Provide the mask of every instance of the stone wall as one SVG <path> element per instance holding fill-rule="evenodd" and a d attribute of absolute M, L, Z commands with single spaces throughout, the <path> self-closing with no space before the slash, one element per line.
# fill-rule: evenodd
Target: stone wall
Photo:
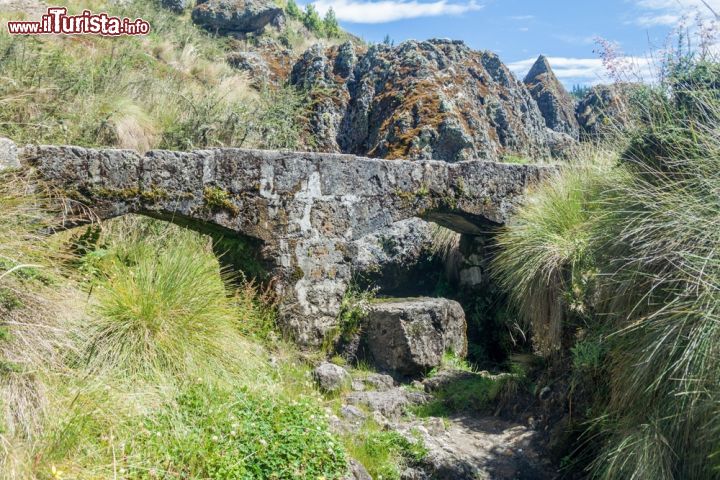
<path fill-rule="evenodd" d="M 348 155 L 230 149 L 199 150 L 190 152 L 152 151 L 144 155 L 129 150 L 91 149 L 69 146 L 27 146 L 18 151 L 22 165 L 35 169 L 44 181 L 65 195 L 91 207 L 99 218 L 104 219 L 130 213 L 139 213 L 191 225 L 200 230 L 213 228 L 258 239 L 262 256 L 269 266 L 282 301 L 281 318 L 283 328 L 301 345 L 315 346 L 321 343 L 324 335 L 336 325 L 340 302 L 352 274 L 353 242 L 404 219 L 419 217 L 435 222 L 467 235 L 480 235 L 487 226 L 504 223 L 522 198 L 527 187 L 555 170 L 551 167 L 472 161 L 458 162 L 379 160 Z"/>

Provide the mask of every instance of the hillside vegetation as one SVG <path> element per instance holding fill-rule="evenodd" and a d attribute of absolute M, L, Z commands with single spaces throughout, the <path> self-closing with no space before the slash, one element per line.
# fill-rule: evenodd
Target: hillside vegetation
<path fill-rule="evenodd" d="M 515 220 L 499 237 L 500 252 L 495 261 L 496 275 L 533 333 L 536 349 L 556 359 L 556 372 L 570 362 L 571 399 L 580 440 L 566 458 L 566 466 L 601 479 L 718 478 L 720 444 L 718 410 L 720 399 L 720 332 L 718 320 L 720 269 L 716 248 L 720 243 L 720 153 L 718 84 L 720 69 L 711 57 L 692 52 L 669 58 L 666 65 L 667 74 L 659 85 L 642 89 L 633 100 L 636 113 L 635 127 L 617 133 L 615 143 L 594 149 L 563 169 L 562 173 L 537 190 Z"/>

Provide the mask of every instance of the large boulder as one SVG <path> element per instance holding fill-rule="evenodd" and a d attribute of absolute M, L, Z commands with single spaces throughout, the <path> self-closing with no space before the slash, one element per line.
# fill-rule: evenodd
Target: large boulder
<path fill-rule="evenodd" d="M 369 308 L 364 327 L 364 333 L 367 352 L 379 369 L 394 372 L 401 375 L 415 376 L 441 364 L 443 355 L 448 351 L 460 356 L 465 356 L 467 352 L 466 323 L 464 312 L 459 303 L 451 300 L 439 298 L 415 298 L 386 301 L 372 304 Z"/>
<path fill-rule="evenodd" d="M 397 46 L 373 45 L 367 50 L 347 44 L 340 47 L 313 47 L 295 64 L 290 83 L 308 90 L 312 99 L 313 111 L 309 118 L 309 126 L 318 150 L 352 153 L 384 158 L 433 159 L 453 162 L 470 159 L 500 160 L 507 154 L 536 158 L 549 157 L 544 119 L 527 89 L 492 52 L 473 51 L 461 42 L 436 39 L 422 42 L 408 41 Z"/>
<path fill-rule="evenodd" d="M 17 147 L 15 143 L 9 139 L 0 137 L 0 171 L 9 168 L 19 168 L 20 166 Z"/>
<path fill-rule="evenodd" d="M 284 24 L 284 14 L 283 9 L 270 0 L 207 0 L 199 3 L 192 11 L 192 22 L 210 31 L 225 34 L 243 34 L 260 31 L 268 25 L 280 26 Z"/>
<path fill-rule="evenodd" d="M 554 74 L 546 57 L 541 54 L 536 61 L 526 76 L 524 82 L 536 102 L 548 128 L 556 132 L 566 134 L 577 140 L 579 136 L 579 127 L 575 115 L 575 104 L 574 100 Z"/>

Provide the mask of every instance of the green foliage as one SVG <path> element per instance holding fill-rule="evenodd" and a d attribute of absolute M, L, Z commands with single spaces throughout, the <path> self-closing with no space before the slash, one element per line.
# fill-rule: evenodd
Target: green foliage
<path fill-rule="evenodd" d="M 0 36 L 0 67 L 8 80 L 0 85 L 0 95 L 5 101 L 0 117 L 0 133 L 22 143 L 75 144 L 85 146 L 114 146 L 147 150 L 152 148 L 189 149 L 212 146 L 295 147 L 298 140 L 298 102 L 280 102 L 276 95 L 287 95 L 282 87 L 279 93 L 257 90 L 244 75 L 232 69 L 225 61 L 227 41 L 208 34 L 187 21 L 149 1 L 137 0 L 128 3 L 107 5 L 103 10 L 120 16 L 141 17 L 152 23 L 151 33 L 145 37 L 128 37 L 119 42 L 114 39 L 91 36 L 83 37 L 83 48 L 75 48 L 77 39 L 68 37 Z M 78 3 L 69 5 L 71 11 L 78 8 Z"/>
<path fill-rule="evenodd" d="M 337 18 L 334 10 L 331 6 L 326 13 L 323 20 L 323 30 L 325 34 L 328 38 L 332 38 L 339 37 L 341 32 Z"/>
<path fill-rule="evenodd" d="M 507 291 L 525 323 L 532 327 L 536 347 L 543 352 L 555 351 L 560 347 L 562 336 L 562 327 L 571 307 L 581 313 L 585 308 L 588 287 L 586 279 L 594 269 L 593 254 L 590 244 L 593 233 L 593 215 L 594 204 L 599 194 L 611 180 L 609 169 L 598 166 L 565 168 L 562 174 L 546 182 L 537 189 L 528 203 L 518 214 L 514 224 L 499 234 L 497 241 L 500 251 L 493 262 L 493 268 L 500 285 Z"/>
<path fill-rule="evenodd" d="M 334 334 L 330 332 L 326 337 L 323 347 L 325 351 L 332 350 L 338 342 L 349 342 L 358 333 L 367 314 L 368 305 L 375 298 L 376 290 L 362 290 L 353 284 L 348 287 L 341 301 L 340 311 L 338 315 L 338 325 Z"/>
<path fill-rule="evenodd" d="M 604 352 L 603 344 L 597 340 L 586 339 L 586 340 L 579 341 L 571 347 L 573 366 L 575 370 L 583 371 L 584 370 L 596 370 L 601 368 Z"/>
<path fill-rule="evenodd" d="M 622 147 L 621 164 L 609 169 L 566 168 L 559 177 L 539 188 L 500 240 L 501 252 L 495 266 L 515 305 L 531 323 L 535 339 L 542 345 L 549 332 L 555 340 L 546 344 L 558 346 L 561 331 L 588 330 L 578 343 L 570 344 L 575 385 L 593 393 L 591 415 L 598 417 L 588 428 L 589 450 L 597 454 L 589 469 L 596 478 L 716 478 L 720 451 L 718 411 L 720 400 L 720 330 L 718 326 L 720 269 L 717 247 L 720 242 L 720 138 L 716 127 L 720 112 L 717 65 L 684 57 L 659 87 L 644 89 L 637 97 L 641 120 Z"/>
<path fill-rule="evenodd" d="M 204 384 L 196 384 L 190 386 L 178 396 L 177 401 L 146 417 L 143 426 L 144 435 L 138 435 L 134 450 L 141 459 L 141 465 L 162 465 L 165 471 L 183 478 L 232 479 L 271 478 L 304 479 L 340 479 L 346 474 L 346 459 L 342 446 L 330 433 L 324 415 L 312 400 L 304 399 L 291 401 L 242 390 L 231 392 Z M 153 478 L 146 468 L 129 471 L 131 478 Z"/>
<path fill-rule="evenodd" d="M 434 392 L 434 398 L 429 402 L 414 408 L 416 414 L 423 417 L 445 417 L 460 413 L 477 413 L 490 414 L 495 402 L 501 397 L 508 386 L 517 380 L 512 374 L 504 374 L 500 376 L 492 376 L 470 372 L 465 373 L 442 384 L 438 391 Z"/>
<path fill-rule="evenodd" d="M 296 0 L 288 0 L 286 5 L 285 10 L 289 17 L 295 19 L 300 19 L 302 16 L 302 12 L 295 1 Z"/>
<path fill-rule="evenodd" d="M 318 13 L 315 7 L 312 3 L 306 5 L 304 14 L 302 19 L 303 23 L 307 29 L 311 31 L 319 34 L 323 34 L 323 22 Z"/>
<path fill-rule="evenodd" d="M 224 189 L 217 187 L 205 187 L 203 197 L 206 205 L 213 211 L 226 211 L 234 215 L 239 214 L 239 208 L 232 201 L 227 191 Z"/>
<path fill-rule="evenodd" d="M 96 293 L 99 301 L 98 312 L 86 326 L 87 332 L 86 349 L 88 366 L 97 371 L 110 370 L 143 377 L 167 374 L 178 375 L 191 375 L 215 370 L 230 371 L 234 370 L 232 357 L 240 354 L 244 343 L 237 331 L 237 317 L 223 280 L 216 258 L 207 247 L 207 241 L 192 232 L 178 230 L 173 234 L 173 243 L 166 243 L 155 251 L 150 238 L 131 240 L 115 250 L 112 256 L 105 259 Z"/>
<path fill-rule="evenodd" d="M 345 444 L 349 454 L 367 469 L 372 478 L 388 480 L 399 480 L 401 476 L 401 467 L 405 464 L 413 464 L 421 461 L 428 453 L 421 440 L 409 440 L 397 432 L 381 430 L 375 423 L 365 423 L 362 430 L 354 435 L 345 437 Z"/>

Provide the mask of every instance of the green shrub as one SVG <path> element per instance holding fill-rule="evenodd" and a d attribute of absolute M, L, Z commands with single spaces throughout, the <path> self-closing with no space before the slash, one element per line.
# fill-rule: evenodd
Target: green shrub
<path fill-rule="evenodd" d="M 349 454 L 366 468 L 369 474 L 374 478 L 386 480 L 399 480 L 401 476 L 401 470 L 403 465 L 421 462 L 428 453 L 421 440 L 411 441 L 397 432 L 381 430 L 376 424 L 369 422 L 364 425 L 361 431 L 345 437 L 345 444 Z"/>
<path fill-rule="evenodd" d="M 143 468 L 129 469 L 131 478 L 154 478 L 146 466 L 150 465 L 160 467 L 169 475 L 186 478 L 238 479 L 265 478 L 308 479 L 339 479 L 345 476 L 347 465 L 343 447 L 330 433 L 324 415 L 311 399 L 292 400 L 241 390 L 232 392 L 202 384 L 190 385 L 172 404 L 145 417 L 144 425 L 132 448 Z"/>

